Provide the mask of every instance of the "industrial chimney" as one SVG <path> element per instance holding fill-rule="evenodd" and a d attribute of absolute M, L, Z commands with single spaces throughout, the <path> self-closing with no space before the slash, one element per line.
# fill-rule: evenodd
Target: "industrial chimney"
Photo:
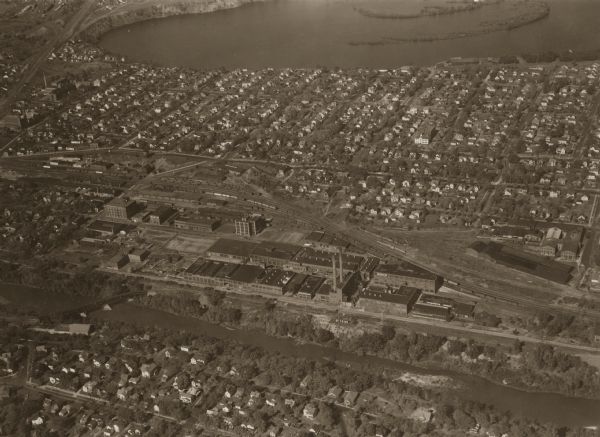
<path fill-rule="evenodd" d="M 332 254 L 331 259 L 332 259 L 333 277 L 333 290 L 335 291 L 337 286 L 336 281 L 336 273 L 335 258 L 335 254 Z"/>
<path fill-rule="evenodd" d="M 340 286 L 342 286 L 344 278 L 343 275 L 343 261 L 342 256 L 343 250 L 341 247 L 339 250 L 339 266 L 340 264 L 339 273 L 339 278 Z"/>

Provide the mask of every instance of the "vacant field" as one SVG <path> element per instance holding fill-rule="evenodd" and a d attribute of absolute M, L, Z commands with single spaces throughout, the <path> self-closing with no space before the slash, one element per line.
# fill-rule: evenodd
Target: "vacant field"
<path fill-rule="evenodd" d="M 165 246 L 167 249 L 174 250 L 182 252 L 193 253 L 198 254 L 203 253 L 213 244 L 215 240 L 211 238 L 201 238 L 182 236 L 178 235 L 171 239 Z"/>
<path fill-rule="evenodd" d="M 166 244 L 177 235 L 175 232 L 166 230 L 164 231 L 148 227 L 142 226 L 137 227 L 142 231 L 141 237 L 146 240 L 148 240 L 155 244 L 164 245 Z"/>
<path fill-rule="evenodd" d="M 275 228 L 268 228 L 260 234 L 261 239 L 272 241 L 285 243 L 296 244 L 300 243 L 304 238 L 306 234 L 304 232 L 283 230 Z"/>

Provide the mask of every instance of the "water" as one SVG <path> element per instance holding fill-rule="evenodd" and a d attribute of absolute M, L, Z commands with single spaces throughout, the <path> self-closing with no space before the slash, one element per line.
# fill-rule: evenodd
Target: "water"
<path fill-rule="evenodd" d="M 298 344 L 290 339 L 272 337 L 258 331 L 232 330 L 200 320 L 188 317 L 175 316 L 158 310 L 125 304 L 114 307 L 112 312 L 99 312 L 95 314 L 99 318 L 156 327 L 197 332 L 220 339 L 231 340 L 290 356 L 307 358 L 315 360 L 328 359 L 350 364 L 373 365 L 424 375 L 447 376 L 460 383 L 461 388 L 456 394 L 462 398 L 486 403 L 494 406 L 502 411 L 509 411 L 545 422 L 553 422 L 563 426 L 583 426 L 600 425 L 600 400 L 579 399 L 556 394 L 540 393 L 531 393 L 496 384 L 479 377 L 441 370 L 434 371 L 381 358 L 360 356 L 332 348 L 311 344 Z"/>
<path fill-rule="evenodd" d="M 481 57 L 570 50 L 580 51 L 600 48 L 600 0 L 548 0 L 552 11 L 547 18 L 521 28 L 467 38 L 430 42 L 398 42 L 382 45 L 350 45 L 354 42 L 380 43 L 384 41 L 391 42 L 390 38 L 409 38 L 436 33 L 445 34 L 475 30 L 477 24 L 490 19 L 494 9 L 445 16 L 425 17 L 412 20 L 391 20 L 370 18 L 360 15 L 354 8 L 372 8 L 378 1 L 324 0 L 275 0 L 207 14 L 173 17 L 143 22 L 111 31 L 102 38 L 100 45 L 109 51 L 127 56 L 131 60 L 152 62 L 164 65 L 206 69 L 242 67 L 253 68 L 278 67 L 309 67 L 322 66 L 388 68 L 410 64 L 427 65 L 456 56 L 469 57 Z"/>

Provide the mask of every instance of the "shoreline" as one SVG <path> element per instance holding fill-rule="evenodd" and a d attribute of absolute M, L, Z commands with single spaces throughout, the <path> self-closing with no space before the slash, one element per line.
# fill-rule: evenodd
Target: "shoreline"
<path fill-rule="evenodd" d="M 417 13 L 410 13 L 406 14 L 389 12 L 380 12 L 370 9 L 356 7 L 352 8 L 359 14 L 368 18 L 400 20 L 443 16 L 469 12 L 477 10 L 489 5 L 490 4 L 496 4 L 505 0 L 496 0 L 488 3 L 458 3 L 462 6 L 449 6 L 445 7 L 441 6 L 426 6 Z"/>
<path fill-rule="evenodd" d="M 178 319 L 185 324 L 186 320 L 219 330 L 223 329 L 229 331 L 223 335 L 228 338 L 236 337 L 234 341 L 243 343 L 247 342 L 236 334 L 242 332 L 255 333 L 257 337 L 270 338 L 277 342 L 291 342 L 299 347 L 315 348 L 325 351 L 333 351 L 333 356 L 321 356 L 323 360 L 345 363 L 351 365 L 364 365 L 363 360 L 375 362 L 384 369 L 389 369 L 397 372 L 397 379 L 410 384 L 426 387 L 436 387 L 448 389 L 459 390 L 468 385 L 480 381 L 495 387 L 503 388 L 530 395 L 555 396 L 567 399 L 590 402 L 600 402 L 600 397 L 591 397 L 580 394 L 563 392 L 555 390 L 544 390 L 513 382 L 506 384 L 501 380 L 488 375 L 484 375 L 459 366 L 455 367 L 443 367 L 437 362 L 431 360 L 415 361 L 400 361 L 384 355 L 376 354 L 361 354 L 335 346 L 288 337 L 284 337 L 268 333 L 264 330 L 246 326 L 233 326 L 226 323 L 217 323 L 195 316 L 182 314 L 134 301 L 119 303 L 124 305 L 138 309 L 143 312 L 159 312 Z M 110 315 L 102 317 L 102 310 L 98 310 L 90 314 L 102 320 L 112 320 Z M 225 338 L 214 333 L 205 335 Z M 145 323 L 138 320 L 132 323 Z M 188 326 L 182 329 L 192 329 Z"/>
<path fill-rule="evenodd" d="M 522 20 L 514 22 L 506 22 L 490 23 L 487 28 L 460 33 L 453 33 L 437 36 L 428 36 L 412 38 L 405 38 L 391 37 L 383 38 L 378 41 L 363 41 L 349 42 L 348 44 L 352 46 L 362 46 L 367 45 L 371 46 L 397 44 L 398 43 L 415 43 L 432 42 L 452 40 L 481 36 L 499 32 L 507 32 L 521 28 L 545 19 L 550 15 L 551 9 L 546 3 L 543 8 L 538 14 L 528 17 L 524 17 Z"/>
<path fill-rule="evenodd" d="M 98 43 L 101 38 L 107 33 L 113 30 L 142 22 L 178 16 L 191 15 L 197 15 L 225 10 L 238 8 L 247 5 L 267 1 L 269 0 L 176 0 L 169 2 L 159 2 L 151 0 L 140 5 L 132 9 L 126 9 L 98 17 L 94 17 L 79 34 L 81 38 L 93 43 Z"/>

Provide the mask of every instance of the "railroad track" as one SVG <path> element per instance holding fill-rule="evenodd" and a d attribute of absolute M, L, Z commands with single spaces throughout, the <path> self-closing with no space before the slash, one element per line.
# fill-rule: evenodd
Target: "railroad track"
<path fill-rule="evenodd" d="M 546 311 L 551 308 L 548 304 L 537 302 L 525 297 L 510 296 L 500 291 L 483 287 L 472 283 L 464 283 L 464 281 L 445 272 L 436 270 L 397 247 L 393 241 L 380 235 L 358 228 L 348 229 L 321 217 L 314 217 L 302 209 L 279 200 L 258 195 L 250 190 L 245 191 L 217 185 L 208 187 L 203 193 L 221 193 L 224 198 L 249 203 L 256 206 L 263 206 L 275 213 L 317 229 L 342 237 L 357 246 L 366 248 L 368 253 L 381 258 L 392 257 L 409 262 L 425 270 L 442 277 L 457 290 L 477 297 L 521 307 L 526 307 Z M 600 322 L 600 312 L 592 312 L 586 309 L 558 308 L 552 308 L 571 315 L 585 315 Z"/>

